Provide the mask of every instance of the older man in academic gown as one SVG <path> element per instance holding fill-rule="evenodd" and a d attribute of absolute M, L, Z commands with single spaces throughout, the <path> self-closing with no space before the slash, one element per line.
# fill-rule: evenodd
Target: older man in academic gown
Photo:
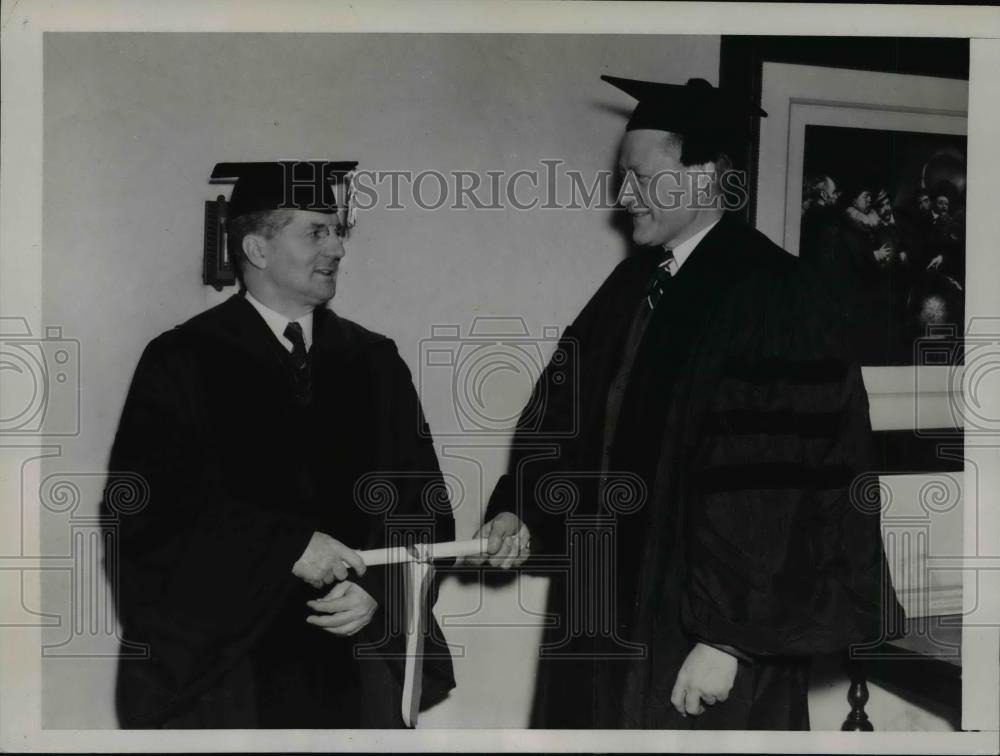
<path fill-rule="evenodd" d="M 700 79 L 678 86 L 603 77 L 639 100 L 620 148 L 621 203 L 633 218 L 633 240 L 646 249 L 620 263 L 565 333 L 516 433 L 509 468 L 491 497 L 482 534 L 490 536 L 490 564 L 507 568 L 525 563 L 550 576 L 549 625 L 542 642 L 532 722 L 535 727 L 605 728 L 808 729 L 807 672 L 810 655 L 840 651 L 896 631 L 902 614 L 889 583 L 881 540 L 878 500 L 869 477 L 869 407 L 858 366 L 847 357 L 834 312 L 822 299 L 822 282 L 799 270 L 796 259 L 719 207 L 733 145 L 760 108 L 732 99 Z"/>
<path fill-rule="evenodd" d="M 125 640 L 118 673 L 117 706 L 122 727 L 211 728 L 400 727 L 404 659 L 402 578 L 389 567 L 366 567 L 355 549 L 453 539 L 453 523 L 436 458 L 409 372 L 392 341 L 335 314 L 325 306 L 333 296 L 348 225 L 342 201 L 347 164 L 311 162 L 290 164 L 219 164 L 215 176 L 237 180 L 229 206 L 229 243 L 245 286 L 240 293 L 150 342 L 137 366 L 114 444 L 103 511 L 110 529 L 106 558 Z M 454 684 L 450 658 L 436 627 L 427 640 L 423 681 L 424 704 L 440 701 Z"/>

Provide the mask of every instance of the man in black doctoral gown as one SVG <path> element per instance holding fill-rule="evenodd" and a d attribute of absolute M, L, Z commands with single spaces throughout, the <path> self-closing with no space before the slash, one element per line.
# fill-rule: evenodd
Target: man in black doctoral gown
<path fill-rule="evenodd" d="M 117 710 L 122 727 L 209 728 L 343 728 L 400 726 L 405 645 L 401 634 L 403 603 L 401 573 L 387 567 L 366 568 L 355 549 L 454 539 L 454 526 L 437 461 L 409 373 L 393 342 L 329 311 L 349 224 L 344 197 L 352 164 L 313 162 L 218 165 L 213 177 L 237 181 L 229 204 L 228 243 L 244 287 L 237 295 L 152 340 L 136 368 L 111 455 L 103 512 L 110 529 L 106 560 L 125 641 L 117 680 Z M 435 626 L 424 645 L 423 703 L 440 701 L 454 684 L 450 657 Z"/>
<path fill-rule="evenodd" d="M 534 727 L 603 728 L 808 729 L 807 674 L 809 656 L 876 640 L 898 625 L 902 613 L 887 578 L 880 528 L 878 498 L 870 486 L 868 404 L 859 368 L 847 355 L 834 304 L 823 305 L 822 280 L 797 267 L 798 260 L 722 209 L 732 150 L 752 118 L 764 113 L 696 79 L 680 86 L 603 77 L 639 100 L 620 147 L 621 203 L 632 217 L 634 242 L 646 249 L 619 264 L 565 333 L 516 431 L 508 472 L 493 491 L 481 533 L 490 535 L 490 564 L 506 568 L 526 563 L 550 575 L 549 610 L 554 618 L 543 637 L 532 720 Z"/>

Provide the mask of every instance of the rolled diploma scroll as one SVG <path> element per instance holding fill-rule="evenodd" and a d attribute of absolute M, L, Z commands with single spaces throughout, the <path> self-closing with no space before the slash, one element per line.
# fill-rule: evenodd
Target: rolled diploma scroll
<path fill-rule="evenodd" d="M 425 603 L 433 569 L 431 560 L 478 555 L 485 552 L 488 538 L 469 540 L 384 548 L 358 551 L 367 567 L 400 563 L 406 563 L 405 596 L 406 628 L 406 645 L 401 710 L 403 721 L 409 727 L 416 727 L 422 689 L 422 653 L 424 636 L 427 629 Z"/>
<path fill-rule="evenodd" d="M 479 555 L 485 553 L 488 538 L 460 541 L 444 542 L 432 544 L 415 544 L 411 547 L 401 546 L 358 551 L 366 566 L 373 566 L 418 561 L 431 561 L 435 559 L 440 559 Z"/>

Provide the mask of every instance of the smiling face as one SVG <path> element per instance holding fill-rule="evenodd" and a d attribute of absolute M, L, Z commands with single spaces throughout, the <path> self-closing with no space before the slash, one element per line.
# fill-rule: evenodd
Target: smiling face
<path fill-rule="evenodd" d="M 713 163 L 685 166 L 680 161 L 681 143 L 668 132 L 648 129 L 637 129 L 626 133 L 620 149 L 618 168 L 623 184 L 618 203 L 630 213 L 633 224 L 632 238 L 635 243 L 646 246 L 672 246 L 688 238 L 719 216 L 720 212 L 709 200 L 708 189 L 715 167 Z"/>
<path fill-rule="evenodd" d="M 244 238 L 244 250 L 248 263 L 245 267 L 244 276 L 248 290 L 257 299 L 272 309 L 294 319 L 329 301 L 335 294 L 339 263 L 346 253 L 344 245 L 346 227 L 343 213 L 338 214 L 298 210 L 287 210 L 291 215 L 289 222 L 271 235 L 250 234 Z"/>

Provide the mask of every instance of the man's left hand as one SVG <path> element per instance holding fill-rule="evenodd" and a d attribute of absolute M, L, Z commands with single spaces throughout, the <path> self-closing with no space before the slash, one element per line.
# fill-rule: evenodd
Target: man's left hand
<path fill-rule="evenodd" d="M 349 581 L 343 581 L 338 583 L 325 597 L 306 602 L 310 608 L 321 613 L 307 617 L 306 621 L 338 636 L 352 636 L 370 623 L 378 606 L 377 601 L 358 585 Z"/>
<path fill-rule="evenodd" d="M 678 674 L 671 696 L 671 703 L 683 717 L 687 714 L 698 715 L 704 712 L 703 704 L 712 705 L 726 700 L 733 686 L 738 666 L 736 657 L 706 644 L 698 643 L 688 654 Z"/>

